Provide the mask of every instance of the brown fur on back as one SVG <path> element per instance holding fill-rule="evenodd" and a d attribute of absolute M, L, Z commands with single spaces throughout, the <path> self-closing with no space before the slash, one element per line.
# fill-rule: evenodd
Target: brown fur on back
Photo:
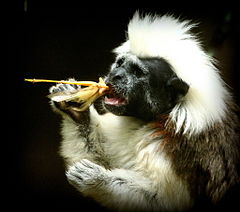
<path fill-rule="evenodd" d="M 220 122 L 213 124 L 213 126 L 205 131 L 197 135 L 184 135 L 183 130 L 175 135 L 175 130 L 174 123 L 166 119 L 165 115 L 159 122 L 152 125 L 157 129 L 152 135 L 156 140 L 157 135 L 163 139 L 161 146 L 167 154 L 172 160 L 175 171 L 179 176 L 188 182 L 191 195 L 202 198 L 210 198 L 215 203 L 219 202 L 230 188 L 240 182 L 239 177 L 238 169 L 240 157 L 239 152 L 240 148 L 239 137 L 239 128 L 238 119 L 234 111 L 236 106 L 232 106 L 226 114 L 226 118 Z"/>

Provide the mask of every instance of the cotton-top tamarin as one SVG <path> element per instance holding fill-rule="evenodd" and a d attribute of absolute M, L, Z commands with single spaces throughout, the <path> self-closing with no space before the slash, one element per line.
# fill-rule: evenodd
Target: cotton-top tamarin
<path fill-rule="evenodd" d="M 212 58 L 204 52 L 196 36 L 191 33 L 191 29 L 196 26 L 189 21 L 181 21 L 169 15 L 162 16 L 152 15 L 141 16 L 136 12 L 128 26 L 127 39 L 124 43 L 114 50 L 116 54 L 116 61 L 112 64 L 111 69 L 105 80 L 111 91 L 103 97 L 99 99 L 85 111 L 81 112 L 75 109 L 80 104 L 73 101 L 60 104 L 52 102 L 53 109 L 62 115 L 63 119 L 61 131 L 63 138 L 60 151 L 66 162 L 67 168 L 66 175 L 70 183 L 84 195 L 91 197 L 103 205 L 114 210 L 123 211 L 165 211 L 188 210 L 200 201 L 216 203 L 220 201 L 228 190 L 239 182 L 237 167 L 240 147 L 237 133 L 239 125 L 235 112 L 236 108 L 231 95 L 220 76 Z M 60 85 L 51 88 L 50 93 L 79 89 L 76 85 Z"/>

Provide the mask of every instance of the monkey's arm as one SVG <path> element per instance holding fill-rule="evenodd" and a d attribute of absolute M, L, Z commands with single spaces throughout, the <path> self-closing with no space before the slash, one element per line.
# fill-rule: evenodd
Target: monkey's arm
<path fill-rule="evenodd" d="M 152 188 L 150 180 L 140 175 L 136 172 L 130 170 L 122 169 L 118 169 L 108 170 L 86 159 L 84 159 L 72 166 L 67 170 L 66 174 L 69 181 L 73 186 L 86 196 L 90 196 L 102 204 L 116 210 L 125 211 L 131 210 L 140 211 L 154 211 L 154 209 L 157 205 L 157 201 L 156 194 Z"/>
<path fill-rule="evenodd" d="M 90 196 L 103 205 L 117 211 L 179 211 L 185 209 L 191 205 L 190 197 L 186 198 L 181 183 L 172 182 L 171 176 L 167 177 L 165 181 L 160 181 L 156 182 L 136 171 L 125 169 L 116 169 L 108 170 L 100 166 L 85 159 L 84 159 L 70 167 L 66 173 L 69 182 L 74 186 L 82 193 L 87 196 Z"/>
<path fill-rule="evenodd" d="M 66 165 L 71 165 L 76 162 L 84 158 L 86 158 L 92 161 L 96 161 L 97 163 L 102 165 L 108 168 L 108 162 L 106 162 L 101 143 L 98 137 L 93 135 L 98 132 L 92 130 L 91 117 L 89 108 L 84 111 L 80 111 L 76 110 L 80 103 L 72 101 L 55 102 L 51 100 L 50 104 L 55 112 L 61 115 L 63 119 L 61 127 L 62 140 L 60 148 L 60 152 L 61 156 L 65 159 Z M 53 94 L 57 92 L 63 92 L 69 93 L 69 92 L 81 89 L 81 86 L 77 85 L 63 84 L 58 84 L 50 88 L 50 94 Z M 70 79 L 71 81 L 74 79 Z"/>

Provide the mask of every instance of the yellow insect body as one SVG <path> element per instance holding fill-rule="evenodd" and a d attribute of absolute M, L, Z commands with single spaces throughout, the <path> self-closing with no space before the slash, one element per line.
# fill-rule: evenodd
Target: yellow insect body
<path fill-rule="evenodd" d="M 91 81 L 58 81 L 54 80 L 36 79 L 25 79 L 25 81 L 34 82 L 32 83 L 39 82 L 48 82 L 64 84 L 73 84 L 87 86 L 89 86 L 85 88 L 81 88 L 73 91 L 64 91 L 53 93 L 47 96 L 49 98 L 53 101 L 56 102 L 67 102 L 71 101 L 75 102 L 80 103 L 78 107 L 74 107 L 74 110 L 81 111 L 83 111 L 87 109 L 96 99 L 104 94 L 109 88 L 105 83 L 102 78 L 99 78 L 99 83 Z"/>

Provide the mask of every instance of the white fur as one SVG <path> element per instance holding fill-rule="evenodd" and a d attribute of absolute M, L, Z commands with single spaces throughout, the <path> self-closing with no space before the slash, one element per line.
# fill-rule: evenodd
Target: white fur
<path fill-rule="evenodd" d="M 170 159 L 166 156 L 164 152 L 161 152 L 161 139 L 154 142 L 149 142 L 149 138 L 154 131 L 154 129 L 140 121 L 130 117 L 116 116 L 110 113 L 100 116 L 96 112 L 92 107 L 91 109 L 92 119 L 94 123 L 102 133 L 105 139 L 104 148 L 105 152 L 111 159 L 111 165 L 117 169 L 111 170 L 111 175 L 120 176 L 126 178 L 129 182 L 134 182 L 133 184 L 141 182 L 141 186 L 152 192 L 157 192 L 156 198 L 159 198 L 158 202 L 162 209 L 169 210 L 177 209 L 181 210 L 190 206 L 191 204 L 191 200 L 187 186 L 173 171 Z M 117 199 L 126 203 L 126 199 L 131 199 L 132 193 L 129 191 L 125 191 L 128 193 L 123 200 Z M 140 200 L 140 197 L 135 197 Z"/>
<path fill-rule="evenodd" d="M 149 143 L 149 138 L 154 131 L 150 126 L 134 118 L 120 116 L 116 116 L 110 113 L 99 115 L 91 105 L 90 110 L 90 127 L 92 131 L 89 138 L 95 143 L 99 143 L 103 146 L 105 157 L 108 158 L 110 165 L 114 169 L 108 170 L 91 162 L 92 155 L 84 148 L 85 142 L 83 137 L 79 134 L 78 125 L 69 119 L 64 119 L 62 127 L 63 142 L 61 148 L 61 154 L 67 161 L 67 165 L 75 164 L 69 168 L 67 174 L 68 180 L 86 195 L 89 195 L 104 205 L 117 210 L 126 211 L 130 210 L 143 211 L 141 210 L 158 211 L 160 207 L 163 210 L 181 210 L 190 207 L 192 202 L 186 183 L 175 174 L 170 160 L 161 149 L 161 139 Z M 150 195 L 154 195 L 153 202 L 146 201 L 144 190 Z M 95 184 L 101 186 L 100 188 L 88 186 Z M 124 180 L 124 184 L 118 183 L 119 180 Z M 98 183 L 103 180 L 106 183 Z"/>
<path fill-rule="evenodd" d="M 60 153 L 64 158 L 65 159 L 67 164 L 71 165 L 77 162 L 83 158 L 89 159 L 92 157 L 88 153 L 85 147 L 85 145 L 86 139 L 80 135 L 79 130 L 79 126 L 75 124 L 73 120 L 66 116 L 65 117 L 64 115 L 65 119 L 63 119 L 61 131 L 62 137 L 63 142 L 61 142 Z"/>
<path fill-rule="evenodd" d="M 193 134 L 199 133 L 217 121 L 221 121 L 225 115 L 226 106 L 224 101 L 226 96 L 229 95 L 222 81 L 216 68 L 213 63 L 213 59 L 204 52 L 196 38 L 189 32 L 190 29 L 196 26 L 188 21 L 179 21 L 179 20 L 167 15 L 161 17 L 159 16 L 151 16 L 149 15 L 142 17 L 136 12 L 133 18 L 128 25 L 128 38 L 126 42 L 114 50 L 118 54 L 133 54 L 139 57 L 160 57 L 166 59 L 173 68 L 178 77 L 188 83 L 190 87 L 189 91 L 184 100 L 183 103 L 177 105 L 172 111 L 170 115 L 171 119 L 176 122 L 176 133 L 184 126 L 184 133 Z"/>

